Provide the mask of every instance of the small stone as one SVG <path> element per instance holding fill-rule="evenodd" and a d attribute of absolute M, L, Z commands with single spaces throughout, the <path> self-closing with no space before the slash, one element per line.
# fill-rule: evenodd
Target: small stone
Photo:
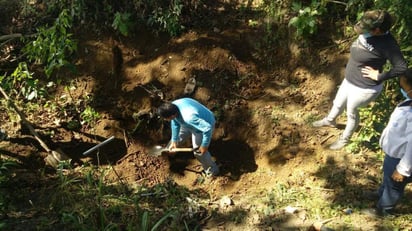
<path fill-rule="evenodd" d="M 227 196 L 224 196 L 220 199 L 219 204 L 221 208 L 225 208 L 233 204 L 233 202 L 231 198 Z"/>

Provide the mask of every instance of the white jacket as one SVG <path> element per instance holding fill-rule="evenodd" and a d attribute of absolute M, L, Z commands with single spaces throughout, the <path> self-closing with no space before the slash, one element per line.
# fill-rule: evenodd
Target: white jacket
<path fill-rule="evenodd" d="M 388 124 L 383 131 L 379 142 L 382 149 L 386 154 L 394 158 L 400 159 L 400 161 L 396 168 L 399 173 L 404 176 L 410 177 L 412 173 L 412 105 L 412 100 L 406 100 L 399 104 L 392 113 Z"/>

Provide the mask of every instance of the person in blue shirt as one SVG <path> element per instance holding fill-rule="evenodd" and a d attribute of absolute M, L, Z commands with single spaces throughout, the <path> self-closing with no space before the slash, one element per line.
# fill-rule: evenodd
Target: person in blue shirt
<path fill-rule="evenodd" d="M 215 124 L 215 118 L 213 113 L 206 107 L 197 101 L 191 98 L 182 98 L 172 101 L 174 102 L 167 102 L 163 104 L 157 109 L 157 113 L 165 120 L 170 121 L 171 127 L 171 140 L 168 147 L 171 150 L 178 147 L 179 143 L 185 140 L 191 136 L 193 149 L 195 149 L 194 154 L 197 160 L 201 163 L 203 168 L 206 173 L 215 176 L 219 174 L 219 168 L 212 158 L 208 148 L 210 144 Z"/>
<path fill-rule="evenodd" d="M 412 182 L 412 69 L 408 69 L 400 78 L 400 83 L 401 91 L 406 100 L 397 105 L 393 112 L 387 125 L 383 131 L 379 142 L 381 147 L 385 154 L 383 165 L 383 179 L 381 185 L 377 191 L 368 195 L 369 200 L 374 198 L 378 199 L 378 201 L 375 209 L 369 210 L 369 214 L 383 216 L 393 214 L 393 209 L 400 200 L 404 193 L 404 190 L 407 184 Z"/>

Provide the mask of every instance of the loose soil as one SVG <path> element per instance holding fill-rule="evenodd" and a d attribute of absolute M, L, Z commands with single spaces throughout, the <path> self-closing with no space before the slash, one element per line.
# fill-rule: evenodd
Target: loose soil
<path fill-rule="evenodd" d="M 350 154 L 344 151 L 331 151 L 326 147 L 336 139 L 344 124 L 344 117 L 339 128 L 314 129 L 309 122 L 326 114 L 342 77 L 348 55 L 342 47 L 336 46 L 338 42 L 323 36 L 324 46 L 307 48 L 288 42 L 280 43 L 281 47 L 271 52 L 273 66 L 269 69 L 257 46 L 262 32 L 247 26 L 246 22 L 231 28 L 224 25 L 196 31 L 189 31 L 175 38 L 153 34 L 142 29 L 135 38 L 126 38 L 83 31 L 78 34 L 79 52 L 76 62 L 78 74 L 65 73 L 71 81 L 70 88 L 55 87 L 55 100 L 65 108 L 69 108 L 80 101 L 87 101 L 102 116 L 94 125 L 87 124 L 74 131 L 68 128 L 70 121 L 56 121 L 57 117 L 46 108 L 27 110 L 28 118 L 41 134 L 52 134 L 47 141 L 52 149 L 59 148 L 73 159 L 73 166 L 79 166 L 85 163 L 102 166 L 114 166 L 107 179 L 154 185 L 170 179 L 190 189 L 203 189 L 215 202 L 228 195 L 233 201 L 233 205 L 226 210 L 241 208 L 250 212 L 245 221 L 241 223 L 233 222 L 222 216 L 213 217 L 204 225 L 203 230 L 294 230 L 308 227 L 315 221 L 308 219 L 305 214 L 282 214 L 283 218 L 262 220 L 257 214 L 257 209 L 263 207 L 256 198 L 264 197 L 263 192 L 282 184 L 319 191 L 319 196 L 331 201 L 350 201 L 354 198 L 359 199 L 359 188 L 375 188 L 379 183 L 370 179 L 379 179 L 381 162 L 371 153 Z M 183 96 L 195 98 L 215 112 L 217 123 L 210 149 L 213 156 L 221 167 L 221 175 L 207 183 L 199 183 L 202 168 L 190 153 L 179 153 L 173 156 L 151 157 L 147 151 L 153 145 L 165 145 L 171 136 L 168 124 L 156 117 L 153 112 L 160 104 Z M 19 160 L 28 171 L 22 175 L 27 176 L 43 168 L 46 153 L 17 121 L 16 117 L 3 108 L 2 113 L 3 128 L 9 131 L 10 140 L 1 142 L 2 154 Z M 360 214 L 351 214 L 359 217 L 359 224 L 352 224 L 360 230 L 370 230 L 380 224 L 373 220 L 365 220 Z M 86 157 L 81 153 L 112 136 L 116 139 Z M 197 85 L 193 93 L 185 96 L 184 91 L 188 78 L 196 78 Z M 348 214 L 336 214 L 330 226 L 340 227 Z M 353 195 L 342 195 L 343 187 L 353 187 Z M 27 184 L 35 188 L 35 184 L 27 178 Z M 329 178 L 322 178 L 326 171 L 330 171 Z M 319 188 L 309 187 L 321 181 Z M 319 220 L 330 218 L 322 216 Z"/>

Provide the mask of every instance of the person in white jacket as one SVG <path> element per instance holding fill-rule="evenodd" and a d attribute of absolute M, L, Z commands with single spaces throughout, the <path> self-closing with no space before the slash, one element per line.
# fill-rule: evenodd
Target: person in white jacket
<path fill-rule="evenodd" d="M 393 213 L 393 210 L 404 194 L 404 190 L 407 184 L 412 182 L 412 98 L 412 69 L 408 69 L 400 79 L 400 83 L 401 91 L 406 100 L 397 105 L 397 106 L 392 113 L 389 121 L 382 134 L 379 142 L 381 147 L 385 154 L 383 165 L 383 179 L 380 187 L 377 192 L 379 199 L 376 206 L 376 215 L 383 216 L 388 215 Z"/>

